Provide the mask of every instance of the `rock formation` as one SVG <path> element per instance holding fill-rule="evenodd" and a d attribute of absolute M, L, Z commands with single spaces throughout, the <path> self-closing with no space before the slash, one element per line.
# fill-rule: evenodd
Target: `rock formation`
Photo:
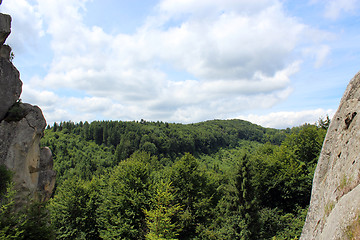
<path fill-rule="evenodd" d="M 52 193 L 55 182 L 55 173 L 52 169 L 53 164 L 51 151 L 47 148 L 40 148 L 40 141 L 46 126 L 46 122 L 40 108 L 29 104 L 21 103 L 20 96 L 22 89 L 22 84 L 19 73 L 10 60 L 11 47 L 3 44 L 10 33 L 11 25 L 11 16 L 0 13 L 0 165 L 4 165 L 10 170 L 14 172 L 13 180 L 15 183 L 15 188 L 18 192 L 17 197 L 19 201 L 24 201 L 28 199 L 35 199 L 41 201 L 49 199 Z"/>
<path fill-rule="evenodd" d="M 310 240 L 315 239 L 319 240 L 346 239 L 360 239 L 360 175 L 360 71 L 350 82 L 341 100 L 340 105 L 330 124 L 315 172 L 310 205 L 305 223 L 300 240 Z"/>

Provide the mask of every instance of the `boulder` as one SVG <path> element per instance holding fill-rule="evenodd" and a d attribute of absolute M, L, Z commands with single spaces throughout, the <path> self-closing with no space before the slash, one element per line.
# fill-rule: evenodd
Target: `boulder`
<path fill-rule="evenodd" d="M 43 201 L 50 199 L 55 183 L 55 173 L 52 169 L 53 163 L 50 149 L 46 148 L 40 148 L 40 140 L 43 135 L 46 123 L 41 110 L 36 106 L 21 103 L 19 106 L 23 118 L 9 121 L 5 120 L 0 123 L 0 164 L 4 165 L 14 173 L 13 181 L 15 182 L 15 188 L 19 193 L 17 197 L 22 200 L 31 198 Z"/>
<path fill-rule="evenodd" d="M 329 127 L 315 172 L 313 182 L 311 200 L 304 227 L 302 231 L 301 240 L 310 240 L 315 239 L 319 240 L 346 239 L 360 239 L 360 224 L 359 220 L 360 214 L 360 143 L 360 73 L 359 71 L 350 82 L 341 100 L 339 107 L 332 120 Z"/>

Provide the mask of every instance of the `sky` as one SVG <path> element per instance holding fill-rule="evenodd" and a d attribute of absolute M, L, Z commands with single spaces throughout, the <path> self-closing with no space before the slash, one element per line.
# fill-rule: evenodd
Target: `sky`
<path fill-rule="evenodd" d="M 349 81 L 360 69 L 360 0 L 157 0 L 4 0 L 0 8 L 0 12 L 10 14 L 12 18 L 12 32 L 6 42 L 12 47 L 15 57 L 13 62 L 20 72 L 23 83 L 22 101 L 37 105 L 42 109 L 48 124 L 64 121 L 120 120 L 125 121 L 137 120 L 191 123 L 215 119 L 244 119 L 265 127 L 284 128 L 315 122 L 327 116 L 333 116 Z"/>

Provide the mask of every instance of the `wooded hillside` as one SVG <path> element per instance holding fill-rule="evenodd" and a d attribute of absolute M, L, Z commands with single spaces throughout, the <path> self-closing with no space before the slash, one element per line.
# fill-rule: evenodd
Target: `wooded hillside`
<path fill-rule="evenodd" d="M 57 239 L 295 239 L 300 235 L 310 198 L 313 173 L 326 131 L 326 126 L 306 125 L 285 130 L 280 130 L 265 128 L 240 120 L 215 120 L 194 124 L 177 124 L 145 121 L 135 122 L 106 121 L 87 123 L 62 122 L 46 129 L 42 144 L 51 148 L 57 173 L 56 192 L 46 207 L 50 210 L 51 224 Z"/>

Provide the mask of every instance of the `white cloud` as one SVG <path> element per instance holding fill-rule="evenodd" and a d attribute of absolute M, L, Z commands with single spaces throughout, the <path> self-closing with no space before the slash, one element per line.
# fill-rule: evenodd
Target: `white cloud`
<path fill-rule="evenodd" d="M 266 127 L 282 129 L 289 127 L 298 126 L 307 123 L 313 124 L 317 122 L 320 118 L 324 118 L 329 115 L 330 119 L 335 114 L 335 110 L 331 109 L 316 109 L 312 110 L 308 110 L 295 112 L 296 111 L 288 111 L 274 112 L 264 115 L 258 115 L 254 114 L 244 115 L 237 117 L 237 118 L 249 121 L 256 124 Z"/>
<path fill-rule="evenodd" d="M 15 3 L 24 3 L 42 23 L 36 28 L 39 33 L 42 26 L 47 36 L 51 36 L 51 45 L 54 57 L 46 77 L 29 81 L 33 89 L 26 88 L 25 98 L 33 100 L 35 104 L 42 104 L 51 121 L 65 117 L 72 117 L 73 121 L 87 117 L 93 119 L 99 116 L 114 119 L 140 119 L 191 122 L 214 118 L 233 116 L 244 110 L 268 108 L 287 98 L 292 91 L 290 77 L 299 70 L 301 61 L 293 56 L 294 52 L 298 47 L 312 45 L 312 40 L 317 41 L 324 38 L 321 32 L 313 29 L 288 16 L 284 11 L 280 2 L 276 0 L 263 0 L 259 1 L 239 0 L 165 0 L 160 2 L 154 15 L 148 18 L 146 23 L 132 35 L 107 33 L 99 26 L 86 26 L 82 18 L 86 12 L 86 0 L 68 0 L 66 4 L 55 0 L 37 0 L 37 5 L 31 5 L 24 0 L 11 0 Z M 185 72 L 191 77 L 176 80 L 164 65 L 181 72 Z M 68 89 L 83 92 L 87 97 L 69 97 L 60 93 Z M 329 50 L 324 49 L 317 54 L 315 66 L 321 65 Z M 56 105 L 57 110 L 50 110 L 54 105 L 53 101 L 45 101 L 46 96 L 62 102 Z M 32 91 L 39 91 L 40 98 Z M 31 22 L 29 15 L 27 20 Z"/>
<path fill-rule="evenodd" d="M 342 1 L 337 0 L 334 0 L 327 2 L 325 6 L 325 14 L 324 12 L 325 17 L 335 20 L 339 17 L 342 12 L 347 13 L 352 13 L 356 12 L 357 9 L 360 2 L 357 0 L 340 0 Z"/>
<path fill-rule="evenodd" d="M 108 111 L 112 108 L 113 103 L 110 99 L 106 98 L 96 97 L 68 97 L 60 96 L 54 92 L 46 90 L 40 90 L 32 88 L 32 86 L 24 83 L 22 97 L 27 100 L 25 102 L 36 103 L 42 109 L 46 119 L 49 124 L 55 122 L 71 120 L 77 122 L 87 120 L 95 120 L 102 113 Z"/>
<path fill-rule="evenodd" d="M 317 68 L 321 67 L 324 63 L 330 53 L 330 47 L 325 45 L 322 45 L 318 50 L 316 54 L 316 61 L 314 66 Z"/>
<path fill-rule="evenodd" d="M 260 71 L 270 77 L 277 71 L 285 67 L 287 59 L 307 30 L 305 26 L 286 16 L 282 10 L 281 5 L 274 1 L 265 1 L 274 3 L 261 8 L 258 6 L 257 10 L 250 15 L 242 7 L 245 2 L 252 6 L 249 1 L 225 1 L 225 3 L 210 1 L 208 6 L 222 11 L 205 20 L 191 17 L 185 19 L 177 26 L 173 26 L 166 29 L 156 26 L 147 26 L 140 32 L 144 38 L 154 39 L 153 42 L 161 42 L 153 54 L 183 69 L 201 79 L 218 79 L 251 78 L 255 72 Z M 196 6 L 193 8 L 187 7 L 184 12 L 194 9 L 191 16 L 198 14 L 197 5 L 203 6 L 205 1 L 190 1 Z M 162 17 L 155 22 L 160 24 Z M 189 1 L 185 1 L 188 7 Z M 182 9 L 182 5 L 176 10 Z"/>
<path fill-rule="evenodd" d="M 315 68 L 319 68 L 324 65 L 327 61 L 331 52 L 331 50 L 330 46 L 326 45 L 321 45 L 319 46 L 313 46 L 308 48 L 304 48 L 303 50 L 303 54 L 305 57 L 309 57 L 313 59 L 314 59 L 314 66 Z"/>
<path fill-rule="evenodd" d="M 43 24 L 42 20 L 41 15 L 38 11 L 36 6 L 25 0 L 8 0 L 3 3 L 0 7 L 1 12 L 9 14 L 10 13 L 12 18 L 11 29 L 12 33 L 8 38 L 6 42 L 8 44 L 14 49 L 16 49 L 16 54 L 21 54 L 27 51 L 34 51 L 33 48 L 38 47 L 37 43 L 40 37 L 44 36 Z"/>
<path fill-rule="evenodd" d="M 185 15 L 191 14 L 193 18 L 199 17 L 203 18 L 204 17 L 208 18 L 209 16 L 211 17 L 225 11 L 240 11 L 244 13 L 249 14 L 256 13 L 267 7 L 278 3 L 277 1 L 271 0 L 260 0 L 256 1 L 246 0 L 225 0 L 221 1 L 215 0 L 196 0 L 198 1 L 190 0 L 163 0 L 159 2 L 158 8 L 162 14 L 168 17 L 181 17 Z"/>
<path fill-rule="evenodd" d="M 343 14 L 356 14 L 359 6 L 360 2 L 359 0 L 310 0 L 309 3 L 311 4 L 322 3 L 324 6 L 324 17 L 333 20 L 337 20 Z"/>
<path fill-rule="evenodd" d="M 46 90 L 38 90 L 33 88 L 29 85 L 27 84 L 23 84 L 22 89 L 22 93 L 21 98 L 25 99 L 31 103 L 35 103 L 40 106 L 56 107 L 57 102 L 60 102 L 60 97 L 55 94 L 54 92 Z"/>

